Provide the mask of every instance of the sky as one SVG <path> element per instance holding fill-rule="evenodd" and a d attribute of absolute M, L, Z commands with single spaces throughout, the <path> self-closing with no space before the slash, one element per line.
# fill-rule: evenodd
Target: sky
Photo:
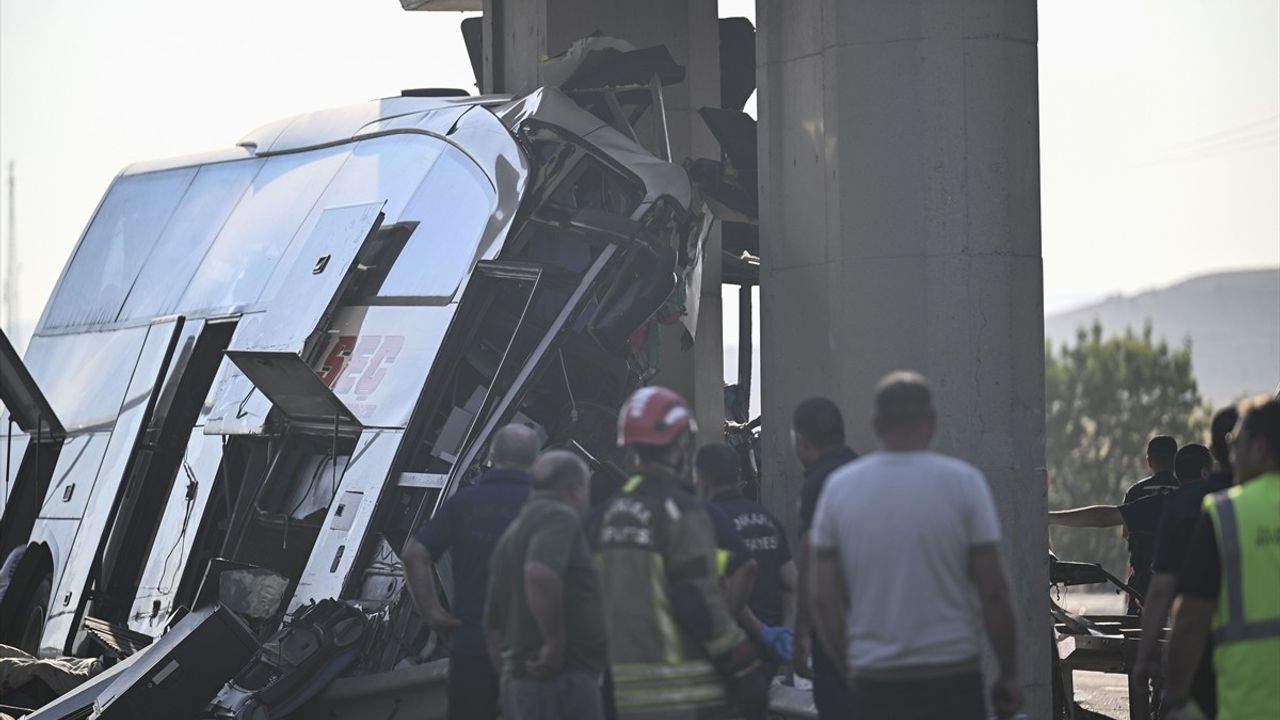
<path fill-rule="evenodd" d="M 1280 265 L 1280 4 L 1274 0 L 1045 0 L 1039 3 L 1039 28 L 1042 230 L 1047 312 L 1105 296 L 1151 289 L 1213 270 Z"/>
<path fill-rule="evenodd" d="M 33 325 L 79 235 L 113 176 L 131 162 L 228 147 L 258 125 L 289 115 L 396 94 L 403 88 L 437 86 L 475 89 L 454 13 L 406 13 L 392 0 L 225 0 L 215 3 L 127 0 L 99 3 L 64 0 L 5 0 L 0 6 L 0 162 L 16 161 L 19 312 L 2 322 L 20 341 Z M 1042 232 L 1047 313 L 1119 293 L 1135 293 L 1215 270 L 1280 265 L 1280 1 L 1258 0 L 1041 0 L 1039 9 Z M 750 0 L 725 0 L 720 14 L 754 14 Z M 0 209 L 0 230 L 8 243 L 8 201 Z"/>

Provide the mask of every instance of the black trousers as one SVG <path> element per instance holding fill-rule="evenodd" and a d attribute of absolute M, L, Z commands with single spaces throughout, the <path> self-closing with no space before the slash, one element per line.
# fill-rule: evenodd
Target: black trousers
<path fill-rule="evenodd" d="M 959 675 L 924 679 L 898 680 L 874 680 L 855 678 L 850 685 L 851 704 L 843 717 L 859 720 L 937 720 L 943 718 L 950 720 L 982 720 L 986 718 L 983 680 L 979 671 Z"/>
<path fill-rule="evenodd" d="M 815 634 L 811 639 L 811 662 L 814 675 L 813 682 L 813 696 L 819 720 L 831 720 L 848 717 L 850 698 L 847 683 L 836 663 L 827 656 Z"/>
<path fill-rule="evenodd" d="M 482 655 L 455 654 L 451 657 L 447 689 L 448 706 L 447 713 L 448 720 L 495 720 L 498 714 L 500 687 L 499 677 L 493 670 L 487 657 Z"/>

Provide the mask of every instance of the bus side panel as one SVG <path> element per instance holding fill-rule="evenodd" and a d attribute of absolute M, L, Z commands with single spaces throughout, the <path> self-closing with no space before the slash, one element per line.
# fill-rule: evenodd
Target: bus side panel
<path fill-rule="evenodd" d="M 114 518 L 116 499 L 152 407 L 158 383 L 171 356 L 176 333 L 181 325 L 180 319 L 153 324 L 138 358 L 118 418 L 112 431 L 94 481 L 83 489 L 84 504 L 79 514 L 82 519 L 72 544 L 61 562 L 63 569 L 55 585 L 54 602 L 42 639 L 42 648 L 62 648 L 69 653 L 72 636 L 77 630 L 76 617 L 81 610 L 95 559 Z M 56 488 L 50 494 L 50 499 L 57 499 Z"/>
<path fill-rule="evenodd" d="M 219 490 L 219 468 L 222 458 L 222 436 L 205 436 L 200 426 L 192 431 L 177 479 L 172 485 L 161 521 L 141 578 L 128 623 L 132 630 L 158 637 L 174 607 L 174 602 L 191 558 L 192 550 L 200 523 L 210 502 L 223 502 L 213 494 Z"/>

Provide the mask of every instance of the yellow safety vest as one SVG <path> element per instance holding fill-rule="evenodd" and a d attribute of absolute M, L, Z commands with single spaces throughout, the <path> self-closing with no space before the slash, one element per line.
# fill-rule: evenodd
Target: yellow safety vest
<path fill-rule="evenodd" d="M 1220 720 L 1253 720 L 1259 718 L 1280 718 L 1280 601 L 1280 473 L 1267 473 L 1240 486 L 1206 497 L 1204 506 L 1213 524 L 1221 560 L 1221 586 L 1213 624 L 1215 646 L 1214 659 L 1217 681 Z"/>

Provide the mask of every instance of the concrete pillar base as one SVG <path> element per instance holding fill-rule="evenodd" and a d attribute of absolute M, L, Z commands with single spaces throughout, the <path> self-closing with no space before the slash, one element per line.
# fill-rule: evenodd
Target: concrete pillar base
<path fill-rule="evenodd" d="M 810 395 L 829 395 L 843 407 L 852 445 L 863 453 L 877 447 L 870 425 L 873 385 L 883 374 L 898 369 L 916 369 L 932 379 L 940 418 L 936 448 L 980 466 L 992 486 L 1006 534 L 1005 555 L 1015 587 L 1020 635 L 1020 676 L 1026 686 L 1029 718 L 1050 715 L 1046 499 L 1044 474 L 1044 360 L 1040 235 L 1035 1 L 909 0 L 891 3 L 851 0 L 804 3 L 762 0 L 757 3 L 762 255 L 762 357 L 766 499 L 779 515 L 792 517 L 800 487 L 800 468 L 790 455 L 788 422 L 794 403 Z"/>

